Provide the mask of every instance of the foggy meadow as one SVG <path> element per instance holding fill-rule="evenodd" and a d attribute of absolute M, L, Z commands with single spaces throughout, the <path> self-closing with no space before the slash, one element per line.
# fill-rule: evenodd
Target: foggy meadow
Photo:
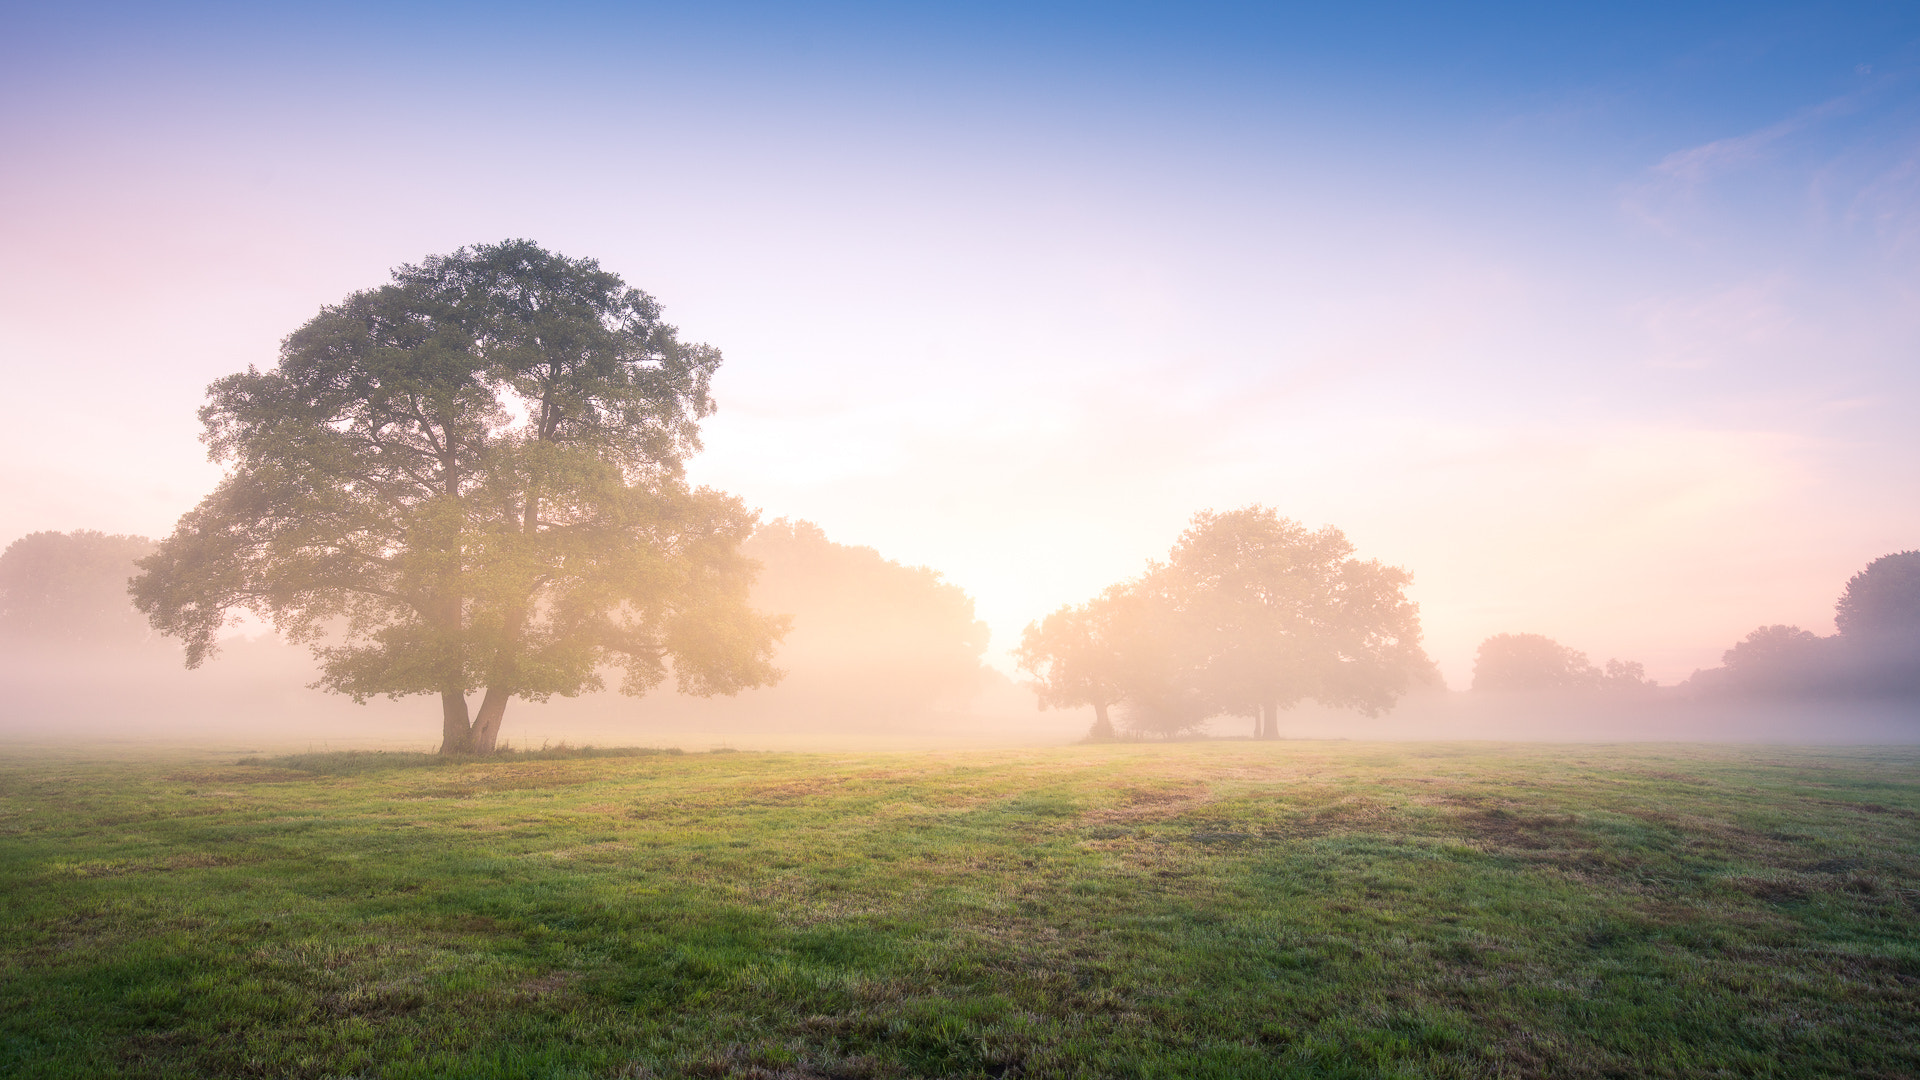
<path fill-rule="evenodd" d="M 1027 670 L 1003 671 L 988 662 L 989 633 L 962 587 L 928 568 L 906 567 L 869 548 L 834 542 L 812 523 L 780 520 L 759 525 L 740 550 L 759 565 L 750 593 L 752 606 L 791 621 L 774 659 L 782 675 L 774 685 L 701 698 L 664 689 L 637 699 L 606 692 L 556 698 L 510 714 L 502 730 L 507 745 L 648 743 L 790 749 L 1056 744 L 1096 734 L 1095 697 L 1047 694 Z M 1910 610 L 1920 560 L 1907 553 L 1875 562 L 1877 591 L 1860 579 L 1862 599 L 1889 607 L 1888 625 L 1825 636 L 1781 624 L 1760 627 L 1725 650 L 1723 663 L 1661 686 L 1627 660 L 1596 665 L 1579 651 L 1537 634 L 1500 634 L 1480 645 L 1467 687 L 1448 687 L 1422 658 L 1389 706 L 1366 711 L 1304 696 L 1277 714 L 1273 735 L 1322 739 L 1510 739 L 1578 742 L 1661 741 L 1874 744 L 1920 742 Z M 309 651 L 285 642 L 257 617 L 227 629 L 214 660 L 189 672 L 175 642 L 153 631 L 126 596 L 126 584 L 153 541 L 84 531 L 22 536 L 0 556 L 0 617 L 6 623 L 4 735 L 23 745 L 85 742 L 123 747 L 231 744 L 282 750 L 332 746 L 435 750 L 439 733 L 416 698 L 352 700 L 315 689 L 320 672 Z M 1170 725 L 1143 716 L 1124 683 L 1134 661 L 1115 650 L 1095 659 L 1114 667 L 1109 738 L 1257 737 L 1258 718 L 1202 708 Z"/>
<path fill-rule="evenodd" d="M 322 312 L 285 341 L 278 366 L 220 379 L 200 417 L 224 480 L 164 538 L 40 530 L 0 552 L 9 759 L 0 776 L 10 890 L 5 1065 L 21 1075 L 925 1076 L 1602 1074 L 1905 1069 L 1913 1059 L 1920 551 L 1880 557 L 1844 584 L 1830 636 L 1779 623 L 1758 628 L 1678 686 L 1525 631 L 1483 640 L 1467 688 L 1451 690 L 1425 648 L 1412 574 L 1263 505 L 1200 513 L 1137 574 L 1028 623 L 1005 671 L 988 663 L 991 632 L 961 584 L 684 480 L 719 351 L 679 341 L 652 301 L 597 265 L 516 241 L 437 256 Z"/>
<path fill-rule="evenodd" d="M 9 404 L 0 447 L 0 1076 L 860 1080 L 1919 1076 L 1920 1058 L 1920 296 L 1920 21 L 1909 7 L 1865 4 L 1472 9 L 1413 5 L 566 5 L 17 7 L 0 24 L 0 366 Z"/>

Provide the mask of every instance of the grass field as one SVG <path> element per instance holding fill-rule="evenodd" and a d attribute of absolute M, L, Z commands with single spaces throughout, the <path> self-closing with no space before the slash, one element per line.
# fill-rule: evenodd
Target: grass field
<path fill-rule="evenodd" d="M 609 1077 L 1920 1076 L 1920 750 L 1215 742 L 889 755 L 657 754 L 438 764 L 418 756 L 319 755 L 236 764 L 234 756 L 90 762 L 54 753 L 12 756 L 0 768 L 0 1073 L 8 1076 Z"/>

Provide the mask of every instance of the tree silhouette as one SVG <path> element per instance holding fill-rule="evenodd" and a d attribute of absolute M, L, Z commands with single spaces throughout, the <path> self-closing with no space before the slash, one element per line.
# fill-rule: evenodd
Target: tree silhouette
<path fill-rule="evenodd" d="M 184 639 L 190 668 L 207 658 L 232 610 L 254 610 L 322 659 L 321 687 L 355 696 L 438 694 L 442 700 L 443 752 L 491 752 L 509 698 L 542 699 L 600 688 L 604 664 L 623 668 L 622 691 L 641 694 L 672 672 L 683 692 L 730 693 L 778 677 L 769 660 L 779 625 L 746 606 L 754 566 L 737 551 L 754 518 L 735 498 L 685 484 L 683 459 L 698 448 L 698 421 L 713 410 L 708 390 L 719 352 L 681 342 L 652 299 L 589 260 L 554 255 L 525 240 L 469 248 L 395 271 L 393 282 L 326 308 L 284 341 L 277 367 L 217 380 L 200 414 L 212 458 L 231 465 L 219 487 L 177 525 L 133 585 L 136 601 L 156 628 Z M 465 694 L 485 690 L 470 721 Z"/>
<path fill-rule="evenodd" d="M 1138 666 L 1137 643 L 1128 639 L 1138 634 L 1138 606 L 1125 585 L 1118 585 L 1084 605 L 1067 605 L 1027 627 L 1014 656 L 1020 668 L 1036 676 L 1033 685 L 1041 708 L 1092 706 L 1096 716 L 1088 736 L 1097 740 L 1111 740 L 1116 734 L 1110 712 L 1125 696 L 1129 671 Z"/>
<path fill-rule="evenodd" d="M 1834 641 L 1795 626 L 1776 624 L 1755 629 L 1723 654 L 1723 680 L 1729 685 L 1742 691 L 1801 692 L 1828 687 L 1836 682 Z"/>
<path fill-rule="evenodd" d="M 1601 672 L 1592 665 L 1586 655 L 1539 634 L 1496 634 L 1484 640 L 1477 650 L 1471 689 L 1478 691 L 1539 691 L 1588 689 L 1596 687 L 1602 678 Z"/>
<path fill-rule="evenodd" d="M 1779 624 L 1758 628 L 1723 654 L 1723 664 L 1730 670 L 1759 672 L 1803 665 L 1805 657 L 1811 654 L 1823 639 L 1799 627 Z"/>
<path fill-rule="evenodd" d="M 1624 690 L 1637 689 L 1651 689 L 1657 686 L 1656 682 L 1647 676 L 1644 665 L 1637 661 L 1624 661 L 1610 658 L 1606 663 L 1601 675 L 1601 684 L 1607 688 Z"/>
<path fill-rule="evenodd" d="M 145 622 L 130 600 L 127 583 L 137 570 L 136 562 L 154 551 L 154 542 L 143 536 L 109 535 L 87 529 L 70 533 L 36 532 L 14 541 L 0 555 L 0 634 L 18 644 L 81 646 L 122 646 L 140 642 L 149 633 Z"/>
<path fill-rule="evenodd" d="M 886 558 L 872 548 L 834 543 L 813 523 L 781 519 L 761 525 L 741 549 L 762 565 L 752 596 L 757 607 L 791 617 L 793 625 L 776 658 L 789 673 L 789 689 L 895 716 L 969 698 L 991 677 L 981 660 L 990 639 L 987 625 L 976 617 L 972 598 L 931 568 L 906 566 Z"/>
<path fill-rule="evenodd" d="M 1410 578 L 1406 571 L 1353 557 L 1353 548 L 1336 528 L 1311 530 L 1258 505 L 1230 512 L 1197 514 L 1165 561 L 1080 607 L 1065 607 L 1028 628 L 1018 655 L 1023 668 L 1036 674 L 1043 705 L 1094 705 L 1097 737 L 1112 730 L 1107 709 L 1119 705 L 1125 727 L 1140 733 L 1171 735 L 1195 729 L 1211 716 L 1226 713 L 1256 718 L 1256 736 L 1278 737 L 1278 713 L 1305 700 L 1377 713 L 1416 683 L 1436 677 L 1421 648 L 1417 607 L 1403 595 Z"/>
<path fill-rule="evenodd" d="M 1836 605 L 1835 623 L 1841 635 L 1853 640 L 1920 637 L 1920 551 L 1906 551 L 1879 557 L 1850 579 Z"/>
<path fill-rule="evenodd" d="M 1539 634 L 1496 634 L 1484 640 L 1477 650 L 1471 690 L 1495 692 L 1630 692 L 1651 690 L 1657 686 L 1640 662 L 1609 659 L 1602 668 L 1591 664 L 1586 654 Z"/>
<path fill-rule="evenodd" d="M 1835 620 L 1846 672 L 1844 679 L 1856 690 L 1869 693 L 1920 694 L 1920 551 L 1905 551 L 1880 557 L 1850 579 L 1836 606 Z"/>
<path fill-rule="evenodd" d="M 1905 696 L 1920 694 L 1920 551 L 1902 551 L 1877 558 L 1848 580 L 1835 608 L 1836 636 L 1822 637 L 1793 625 L 1760 626 L 1724 654 L 1722 668 L 1696 672 L 1691 682 L 1698 692 L 1819 696 Z"/>
<path fill-rule="evenodd" d="M 1403 594 L 1412 577 L 1405 570 L 1353 557 L 1353 545 L 1333 526 L 1310 530 L 1268 508 L 1256 505 L 1225 513 L 1198 513 L 1175 545 L 1166 564 L 1150 575 L 1161 579 L 1206 656 L 1203 691 L 1213 711 L 1254 718 L 1258 737 L 1278 738 L 1279 713 L 1306 700 L 1375 714 L 1391 705 L 1415 683 L 1434 678 L 1432 664 L 1421 649 L 1418 607 Z"/>

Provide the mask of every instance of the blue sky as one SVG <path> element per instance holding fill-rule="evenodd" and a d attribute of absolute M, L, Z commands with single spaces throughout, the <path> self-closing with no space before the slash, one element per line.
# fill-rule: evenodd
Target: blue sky
<path fill-rule="evenodd" d="M 1197 509 L 1257 503 L 1347 530 L 1364 552 L 1413 569 L 1434 655 L 1458 685 L 1485 634 L 1530 630 L 1679 679 L 1760 623 L 1795 622 L 1825 632 L 1844 577 L 1880 553 L 1920 545 L 1920 356 L 1920 7 L 1911 4 L 1662 5 L 1566 11 L 1547 6 L 923 5 L 0 7 L 0 367 L 18 394 L 0 442 L 0 533 L 90 527 L 160 534 L 212 484 L 191 414 L 207 381 L 272 356 L 276 341 L 323 305 L 427 254 L 514 235 L 598 259 L 657 296 L 686 335 L 727 353 L 699 478 L 896 558 L 936 566 L 974 593 L 1003 650 L 1028 620 L 1141 568 Z"/>

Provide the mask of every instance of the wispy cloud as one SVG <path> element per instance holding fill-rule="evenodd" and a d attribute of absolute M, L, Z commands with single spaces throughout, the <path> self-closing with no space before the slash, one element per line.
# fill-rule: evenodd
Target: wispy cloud
<path fill-rule="evenodd" d="M 1690 204 L 1702 189 L 1728 176 L 1764 166 L 1778 158 L 1789 142 L 1839 117 L 1856 112 L 1864 106 L 1872 91 L 1862 91 L 1833 98 L 1801 109 L 1763 128 L 1672 151 L 1626 187 L 1621 199 L 1622 209 L 1630 216 L 1665 233 L 1676 231 L 1680 208 Z"/>
<path fill-rule="evenodd" d="M 1775 145 L 1800 132 L 1816 126 L 1827 120 L 1856 111 L 1862 104 L 1864 93 L 1853 93 L 1802 109 L 1766 127 L 1744 134 L 1716 140 L 1669 154 L 1650 170 L 1656 178 L 1690 187 L 1707 182 L 1725 174 L 1761 162 Z"/>

